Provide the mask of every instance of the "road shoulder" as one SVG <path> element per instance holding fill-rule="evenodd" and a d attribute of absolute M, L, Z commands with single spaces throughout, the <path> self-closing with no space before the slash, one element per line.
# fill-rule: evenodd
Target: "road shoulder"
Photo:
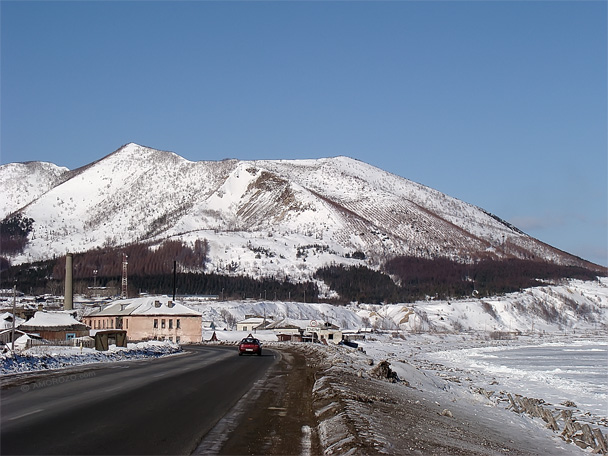
<path fill-rule="evenodd" d="M 303 352 L 292 347 L 286 346 L 279 349 L 267 350 L 266 354 L 274 352 L 279 359 L 269 371 L 237 405 L 203 440 L 194 454 L 249 455 L 312 455 L 322 453 L 317 434 L 316 420 L 312 407 L 312 391 L 315 380 L 315 371 Z"/>

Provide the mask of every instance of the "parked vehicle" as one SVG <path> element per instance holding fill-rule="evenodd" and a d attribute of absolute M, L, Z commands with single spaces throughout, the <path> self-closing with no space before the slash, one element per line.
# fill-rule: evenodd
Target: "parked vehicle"
<path fill-rule="evenodd" d="M 256 354 L 261 357 L 262 353 L 262 349 L 260 341 L 257 339 L 249 336 L 249 337 L 242 339 L 239 345 L 238 351 L 240 356 L 244 354 L 252 354 L 250 355 Z"/>

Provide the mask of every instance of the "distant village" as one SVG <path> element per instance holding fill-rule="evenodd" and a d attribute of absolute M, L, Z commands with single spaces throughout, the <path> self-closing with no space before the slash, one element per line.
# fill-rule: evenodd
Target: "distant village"
<path fill-rule="evenodd" d="M 21 292 L 18 298 L 13 290 L 0 290 L 0 346 L 26 348 L 38 345 L 58 345 L 77 346 L 107 350 L 110 345 L 125 346 L 129 342 L 154 341 L 168 341 L 180 344 L 193 344 L 203 342 L 203 328 L 215 329 L 218 322 L 204 321 L 200 313 L 166 296 L 143 296 L 135 298 L 116 298 L 108 300 L 88 300 L 74 304 L 69 298 L 67 304 L 62 297 L 26 297 Z M 300 320 L 281 317 L 277 319 L 270 315 L 247 315 L 245 319 L 234 322 L 235 330 L 254 334 L 259 331 L 272 331 L 279 341 L 287 341 L 333 343 L 337 344 L 343 340 L 343 334 L 339 327 L 329 322 L 310 320 Z"/>

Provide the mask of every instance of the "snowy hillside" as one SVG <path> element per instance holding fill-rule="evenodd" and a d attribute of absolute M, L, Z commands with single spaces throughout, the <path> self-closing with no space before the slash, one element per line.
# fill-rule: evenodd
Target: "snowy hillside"
<path fill-rule="evenodd" d="M 59 167 L 51 163 L 39 162 L 28 162 L 26 163 L 11 163 L 0 166 L 0 187 L 2 190 L 3 197 L 0 201 L 0 219 L 3 219 L 11 213 L 20 209 L 39 197 L 59 183 L 61 178 L 69 170 L 64 167 Z"/>
<path fill-rule="evenodd" d="M 184 304 L 200 312 L 207 323 L 213 322 L 218 329 L 226 328 L 233 329 L 229 323 L 243 319 L 248 315 L 266 316 L 276 321 L 283 319 L 328 321 L 343 329 L 358 330 L 365 328 L 375 328 L 383 330 L 402 330 L 411 333 L 452 333 L 475 332 L 491 334 L 498 338 L 507 337 L 511 334 L 582 333 L 608 329 L 608 278 L 602 278 L 597 281 L 568 280 L 560 284 L 528 289 L 503 296 L 484 299 L 475 298 L 449 301 L 439 300 L 421 301 L 411 304 L 380 305 L 358 304 L 343 306 L 264 300 L 254 301 L 199 302 L 195 297 L 185 300 Z"/>
<path fill-rule="evenodd" d="M 23 215 L 35 220 L 25 252 L 11 259 L 15 264 L 60 256 L 69 251 L 77 253 L 103 246 L 120 246 L 143 241 L 160 242 L 166 239 L 180 239 L 192 244 L 197 240 L 208 239 L 210 248 L 208 269 L 217 272 L 306 279 L 320 266 L 333 262 L 347 264 L 364 263 L 374 267 L 394 255 L 411 255 L 430 258 L 437 256 L 462 259 L 493 258 L 539 258 L 561 264 L 588 265 L 583 261 L 530 237 L 486 211 L 424 186 L 347 157 L 314 160 L 190 162 L 172 153 L 129 144 L 102 159 L 71 173 L 62 181 L 58 180 L 64 169 L 37 174 L 24 184 L 23 171 L 18 175 L 12 169 L 19 166 L 42 167 L 46 164 L 6 165 L 0 168 L 0 180 L 6 199 L 4 213 L 20 208 Z M 354 252 L 364 252 L 365 260 L 351 258 Z"/>

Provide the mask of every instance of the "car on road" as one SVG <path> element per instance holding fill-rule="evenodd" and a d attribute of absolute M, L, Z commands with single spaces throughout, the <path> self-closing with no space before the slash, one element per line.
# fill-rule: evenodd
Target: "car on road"
<path fill-rule="evenodd" d="M 256 354 L 261 357 L 262 353 L 262 349 L 260 341 L 252 336 L 249 336 L 243 339 L 242 339 L 239 345 L 238 351 L 240 356 L 244 354 L 252 354 L 250 355 Z"/>

